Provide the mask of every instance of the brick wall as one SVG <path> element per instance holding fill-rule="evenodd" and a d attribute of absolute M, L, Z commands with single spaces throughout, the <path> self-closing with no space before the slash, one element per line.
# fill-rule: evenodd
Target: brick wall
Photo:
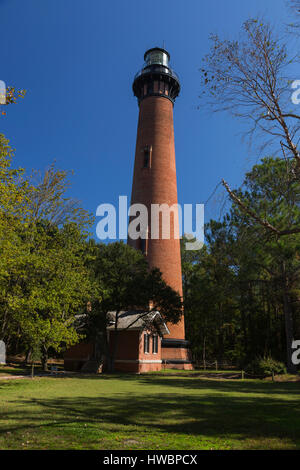
<path fill-rule="evenodd" d="M 93 358 L 94 352 L 94 343 L 87 343 L 83 342 L 70 347 L 65 353 L 64 356 L 64 366 L 65 370 L 74 371 L 79 371 L 83 365 L 89 360 Z"/>
<path fill-rule="evenodd" d="M 161 370 L 161 340 L 158 336 L 158 353 L 152 353 L 153 339 L 150 331 L 125 330 L 118 333 L 118 342 L 117 351 L 115 359 L 115 370 L 126 372 L 137 372 L 135 373 Z M 144 333 L 150 333 L 149 353 L 144 352 Z M 113 351 L 115 333 L 114 331 L 110 331 L 110 350 Z"/>
<path fill-rule="evenodd" d="M 177 203 L 177 189 L 175 155 L 173 120 L 173 104 L 168 98 L 151 96 L 141 101 L 140 107 L 135 158 L 131 203 L 144 203 L 148 208 L 148 213 L 150 213 L 151 204 L 161 204 L 165 203 L 170 206 Z M 147 248 L 147 256 L 150 267 L 157 267 L 162 271 L 164 279 L 171 287 L 182 295 L 181 261 L 180 252 L 180 240 L 174 238 L 174 218 L 171 216 L 171 239 L 151 239 L 151 222 L 149 217 L 149 239 L 146 244 Z M 169 338 L 185 338 L 183 317 L 178 325 L 168 324 L 170 332 Z M 152 148 L 150 168 L 143 168 L 144 149 L 147 145 Z M 136 248 L 140 248 L 140 240 L 132 240 L 128 239 L 128 243 Z"/>
<path fill-rule="evenodd" d="M 117 334 L 117 349 L 115 359 L 133 360 L 138 359 L 139 355 L 139 330 L 126 330 L 124 331 L 119 331 Z M 115 331 L 110 330 L 109 335 L 109 342 L 110 352 L 112 353 L 114 346 Z"/>

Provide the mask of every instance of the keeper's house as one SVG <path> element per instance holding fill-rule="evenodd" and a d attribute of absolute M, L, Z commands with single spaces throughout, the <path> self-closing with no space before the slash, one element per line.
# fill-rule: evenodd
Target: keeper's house
<path fill-rule="evenodd" d="M 161 370 L 162 366 L 161 349 L 161 341 L 163 335 L 169 334 L 169 331 L 159 312 L 154 312 L 148 313 L 140 311 L 127 311 L 121 313 L 118 318 L 117 329 L 115 323 L 115 312 L 110 313 L 109 325 L 107 329 L 110 351 L 111 355 L 115 345 L 115 338 L 117 338 L 117 346 L 115 354 L 115 370 L 138 373 Z"/>
<path fill-rule="evenodd" d="M 118 315 L 117 326 L 116 323 L 116 312 L 109 312 L 107 331 L 108 346 L 110 351 L 111 356 L 116 347 L 115 353 L 114 366 L 115 371 L 139 373 L 162 370 L 162 364 L 161 349 L 162 337 L 169 334 L 168 328 L 159 312 L 147 312 L 135 310 L 122 312 Z M 93 362 L 95 355 L 95 346 L 90 343 L 81 343 L 72 347 L 66 351 L 64 361 L 65 369 L 74 371 L 85 370 L 86 364 Z"/>

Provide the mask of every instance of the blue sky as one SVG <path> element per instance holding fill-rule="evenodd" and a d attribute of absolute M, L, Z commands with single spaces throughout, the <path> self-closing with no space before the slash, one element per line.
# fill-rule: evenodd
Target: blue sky
<path fill-rule="evenodd" d="M 174 108 L 175 142 L 177 165 L 178 193 L 180 203 L 204 203 L 223 177 L 235 188 L 241 183 L 245 172 L 257 161 L 258 155 L 241 141 L 239 123 L 224 114 L 213 115 L 197 110 L 200 87 L 199 70 L 202 58 L 209 50 L 208 34 L 216 32 L 227 38 L 236 37 L 244 20 L 262 14 L 277 26 L 288 20 L 285 0 L 163 0 L 108 0 L 0 0 L 1 68 L 0 79 L 10 85 L 28 90 L 26 97 L 19 104 L 7 108 L 7 116 L 1 119 L 0 131 L 8 137 L 16 151 L 14 166 L 24 167 L 29 171 L 33 168 L 44 169 L 55 160 L 58 168 L 74 170 L 69 195 L 82 201 L 82 206 L 94 214 L 100 203 L 116 203 L 119 195 L 126 195 L 130 198 L 138 114 L 138 106 L 131 87 L 134 75 L 143 64 L 143 55 L 146 49 L 164 44 L 171 55 L 171 65 L 180 76 L 182 89 Z M 222 204 L 219 191 L 217 201 L 213 196 L 206 207 L 206 219 L 219 217 Z"/>

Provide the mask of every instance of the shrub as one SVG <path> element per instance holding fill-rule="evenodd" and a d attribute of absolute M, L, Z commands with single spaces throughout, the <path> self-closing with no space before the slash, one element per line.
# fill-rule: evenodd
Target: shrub
<path fill-rule="evenodd" d="M 286 373 L 286 368 L 284 363 L 277 361 L 270 357 L 258 357 L 248 364 L 246 368 L 246 372 L 254 375 L 266 377 L 272 375 L 272 372 L 277 375 Z"/>

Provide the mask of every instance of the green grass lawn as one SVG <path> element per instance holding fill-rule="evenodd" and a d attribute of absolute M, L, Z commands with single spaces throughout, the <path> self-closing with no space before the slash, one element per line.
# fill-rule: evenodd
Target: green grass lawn
<path fill-rule="evenodd" d="M 255 380 L 223 380 L 188 374 L 168 375 L 155 374 L 151 375 L 116 375 L 49 377 L 30 379 L 0 380 L 0 449 L 178 449 L 300 449 L 300 383 L 277 383 Z"/>

